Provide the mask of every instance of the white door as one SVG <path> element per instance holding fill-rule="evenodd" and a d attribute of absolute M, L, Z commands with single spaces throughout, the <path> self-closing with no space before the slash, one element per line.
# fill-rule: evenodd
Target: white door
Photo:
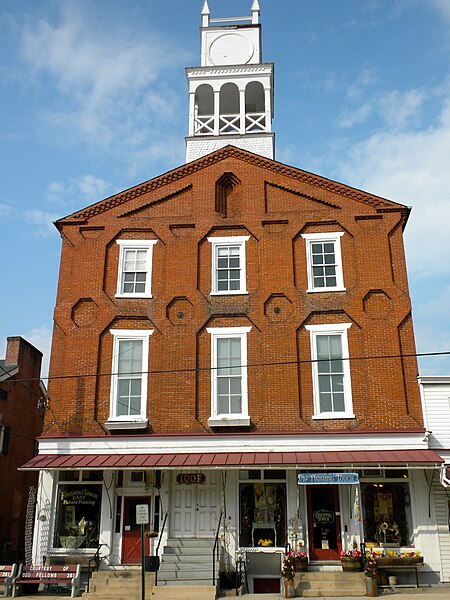
<path fill-rule="evenodd" d="M 171 529 L 170 537 L 214 537 L 220 512 L 219 508 L 220 472 L 214 471 L 206 473 L 206 481 L 202 484 L 191 484 L 177 483 L 175 473 L 172 485 L 172 499 L 170 515 Z"/>

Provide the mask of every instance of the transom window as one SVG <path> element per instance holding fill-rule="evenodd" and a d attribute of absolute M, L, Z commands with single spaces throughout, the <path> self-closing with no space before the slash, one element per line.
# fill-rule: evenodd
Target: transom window
<path fill-rule="evenodd" d="M 247 385 L 247 351 L 246 334 L 252 329 L 248 327 L 240 327 L 238 328 L 207 328 L 207 332 L 211 334 L 212 349 L 211 404 L 211 417 L 208 423 L 213 426 L 230 424 L 235 425 L 248 425 L 250 421 L 248 414 Z"/>
<path fill-rule="evenodd" d="M 338 233 L 301 234 L 306 241 L 308 280 L 308 292 L 314 292 L 331 290 L 336 291 L 344 291 L 340 242 L 343 232 Z"/>
<path fill-rule="evenodd" d="M 157 240 L 116 240 L 120 247 L 119 267 L 117 291 L 117 296 L 122 297 L 151 297 L 152 249 Z"/>
<path fill-rule="evenodd" d="M 109 429 L 119 428 L 121 423 L 125 423 L 128 428 L 131 423 L 135 423 L 137 427 L 146 425 L 147 421 L 146 407 L 147 401 L 149 338 L 153 330 L 136 331 L 126 330 L 110 330 L 114 338 L 111 389 L 111 402 L 110 415 L 107 425 Z"/>
<path fill-rule="evenodd" d="M 232 237 L 219 238 L 211 237 L 207 239 L 212 245 L 212 294 L 240 294 L 247 293 L 246 285 L 245 243 L 249 238 L 249 236 L 236 236 Z"/>
<path fill-rule="evenodd" d="M 313 389 L 315 413 L 315 418 L 353 418 L 352 406 L 350 372 L 348 357 L 348 350 L 347 331 L 351 324 L 340 324 L 338 325 L 323 325 L 305 326 L 310 331 L 313 380 Z"/>

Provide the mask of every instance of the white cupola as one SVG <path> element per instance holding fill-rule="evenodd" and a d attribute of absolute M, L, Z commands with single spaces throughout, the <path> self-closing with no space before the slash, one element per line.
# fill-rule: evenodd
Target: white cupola
<path fill-rule="evenodd" d="M 186 163 L 230 144 L 273 159 L 274 155 L 274 134 L 272 130 L 273 108 L 273 63 L 262 63 L 261 42 L 260 8 L 258 0 L 254 0 L 249 17 L 211 18 L 208 2 L 205 0 L 201 14 L 201 66 L 186 68 L 189 93 L 189 132 L 186 138 Z"/>

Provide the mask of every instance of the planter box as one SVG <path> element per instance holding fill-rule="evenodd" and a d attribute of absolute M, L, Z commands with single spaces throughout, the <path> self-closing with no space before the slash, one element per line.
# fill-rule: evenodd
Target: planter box
<path fill-rule="evenodd" d="M 423 564 L 423 556 L 419 557 L 381 557 L 376 559 L 377 565 L 380 567 L 386 567 L 409 566 L 414 565 Z"/>
<path fill-rule="evenodd" d="M 341 564 L 343 571 L 357 571 L 361 572 L 363 569 L 363 564 L 362 557 L 344 556 L 341 559 Z"/>
<path fill-rule="evenodd" d="M 158 570 L 159 568 L 159 557 L 157 556 L 145 556 L 145 571 L 150 572 L 154 572 Z"/>

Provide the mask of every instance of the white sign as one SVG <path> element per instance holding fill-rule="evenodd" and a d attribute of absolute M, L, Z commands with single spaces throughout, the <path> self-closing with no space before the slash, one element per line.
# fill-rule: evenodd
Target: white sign
<path fill-rule="evenodd" d="M 149 522 L 149 514 L 148 505 L 146 504 L 139 504 L 141 505 L 136 505 L 136 523 L 139 524 L 148 524 Z"/>

